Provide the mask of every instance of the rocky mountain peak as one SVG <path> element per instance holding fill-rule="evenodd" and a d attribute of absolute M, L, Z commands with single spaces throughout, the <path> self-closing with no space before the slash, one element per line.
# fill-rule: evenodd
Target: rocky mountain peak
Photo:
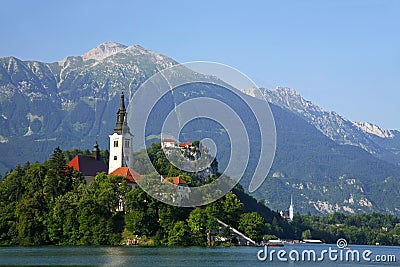
<path fill-rule="evenodd" d="M 87 52 L 82 56 L 83 60 L 88 60 L 93 59 L 98 61 L 117 53 L 129 47 L 115 42 L 106 42 L 92 49 Z"/>
<path fill-rule="evenodd" d="M 285 87 L 278 87 L 271 90 L 267 89 L 263 89 L 266 99 L 270 102 L 278 105 L 284 108 L 300 113 L 323 113 L 323 109 L 309 101 L 304 99 L 297 91 L 291 88 Z"/>
<path fill-rule="evenodd" d="M 279 86 L 279 87 L 276 88 L 271 90 L 272 91 L 273 91 L 278 94 L 285 95 L 289 95 L 299 97 L 301 97 L 299 93 L 296 90 L 292 89 L 293 88 Z"/>
<path fill-rule="evenodd" d="M 269 102 L 291 111 L 305 120 L 314 126 L 326 136 L 332 140 L 340 144 L 347 144 L 360 147 L 370 153 L 379 157 L 386 157 L 387 148 L 391 149 L 393 145 L 377 143 L 374 137 L 387 139 L 393 137 L 397 134 L 393 131 L 387 130 L 383 130 L 378 126 L 367 123 L 355 123 L 333 111 L 325 111 L 320 107 L 305 99 L 293 89 L 285 87 L 280 87 L 271 90 L 267 89 L 263 89 L 264 95 Z M 399 162 L 396 158 L 395 163 Z M 392 155 L 390 157 L 398 158 Z"/>
<path fill-rule="evenodd" d="M 377 125 L 369 123 L 370 122 L 354 122 L 355 127 L 356 126 L 365 132 L 375 135 L 382 138 L 393 138 L 395 135 L 393 131 L 391 130 L 382 129 L 382 128 Z"/>

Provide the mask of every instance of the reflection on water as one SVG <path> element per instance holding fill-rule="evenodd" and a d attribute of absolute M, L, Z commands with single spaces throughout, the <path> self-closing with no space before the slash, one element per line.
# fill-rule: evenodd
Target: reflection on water
<path fill-rule="evenodd" d="M 320 266 L 322 262 L 280 262 L 276 260 L 272 262 L 267 261 L 263 262 L 257 259 L 257 252 L 262 248 L 256 247 L 201 248 L 162 248 L 128 247 L 61 247 L 4 247 L 0 248 L 0 266 L 102 266 L 132 266 L 151 267 L 168 266 L 172 267 L 179 266 L 185 267 L 200 266 L 204 267 L 243 266 Z M 354 246 L 353 247 L 361 250 L 368 249 L 372 250 L 374 254 L 396 255 L 396 262 L 386 263 L 386 264 L 374 262 L 367 263 L 347 262 L 331 262 L 327 261 L 323 262 L 323 267 L 332 266 L 344 266 L 348 267 L 357 266 L 399 266 L 400 258 L 400 247 L 380 247 Z M 288 252 L 293 249 L 303 250 L 310 249 L 321 250 L 333 245 L 288 245 L 283 248 Z"/>

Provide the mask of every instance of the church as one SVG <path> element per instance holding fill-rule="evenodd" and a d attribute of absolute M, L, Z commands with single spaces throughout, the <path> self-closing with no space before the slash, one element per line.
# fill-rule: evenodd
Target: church
<path fill-rule="evenodd" d="M 83 173 L 87 184 L 88 184 L 93 180 L 97 173 L 104 172 L 110 175 L 124 176 L 129 186 L 135 186 L 138 179 L 140 179 L 140 174 L 131 168 L 129 168 L 131 162 L 133 158 L 133 136 L 130 131 L 127 121 L 127 114 L 125 106 L 124 91 L 121 92 L 120 103 L 117 115 L 117 120 L 114 129 L 113 134 L 109 136 L 110 154 L 108 168 L 100 156 L 100 151 L 97 142 L 94 146 L 92 153 L 92 156 L 76 155 L 67 165 Z"/>
<path fill-rule="evenodd" d="M 290 203 L 289 207 L 287 211 L 280 211 L 280 213 L 281 217 L 289 222 L 292 222 L 294 217 L 294 211 L 293 198 L 291 195 Z"/>
<path fill-rule="evenodd" d="M 84 174 L 86 185 L 93 181 L 93 180 L 97 174 L 103 172 L 112 175 L 125 177 L 127 184 L 133 188 L 137 186 L 137 181 L 141 179 L 141 175 L 133 169 L 128 166 L 133 166 L 133 136 L 127 123 L 127 114 L 125 106 L 124 92 L 122 89 L 116 123 L 113 132 L 109 137 L 109 165 L 107 166 L 101 158 L 98 143 L 95 144 L 91 156 L 76 155 L 67 165 Z M 175 186 L 177 194 L 174 199 L 174 202 L 181 202 L 183 199 L 188 198 L 191 191 L 186 182 L 178 177 L 165 177 L 161 176 L 161 182 L 170 182 Z M 121 201 L 118 210 L 123 212 L 124 206 L 123 201 Z M 189 142 L 184 144 L 184 147 L 193 145 Z"/>

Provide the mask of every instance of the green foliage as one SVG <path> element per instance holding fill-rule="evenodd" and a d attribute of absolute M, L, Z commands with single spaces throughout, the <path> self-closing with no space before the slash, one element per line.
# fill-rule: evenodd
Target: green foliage
<path fill-rule="evenodd" d="M 311 239 L 312 237 L 311 231 L 308 229 L 304 231 L 303 230 L 301 237 L 303 240 L 306 239 Z"/>
<path fill-rule="evenodd" d="M 79 230 L 78 212 L 80 207 L 79 204 L 81 194 L 77 192 L 69 192 L 64 195 L 57 198 L 53 207 L 49 214 L 48 228 L 49 232 L 49 237 L 52 243 L 58 244 L 71 245 L 77 244 L 77 241 L 81 239 L 82 236 Z"/>
<path fill-rule="evenodd" d="M 243 205 L 237 197 L 236 195 L 231 192 L 228 192 L 225 196 L 223 201 L 222 204 L 223 218 L 222 220 L 235 228 L 239 227 L 238 226 L 238 219 L 242 213 L 243 211 Z"/>
<path fill-rule="evenodd" d="M 254 212 L 250 213 L 244 213 L 240 216 L 238 229 L 244 233 L 247 236 L 252 239 L 256 241 L 261 241 L 264 233 L 264 219 L 258 213 Z"/>
<path fill-rule="evenodd" d="M 191 245 L 190 232 L 190 230 L 187 224 L 183 221 L 177 221 L 169 231 L 168 234 L 168 245 L 171 246 L 187 246 Z"/>
<path fill-rule="evenodd" d="M 200 142 L 199 140 L 194 140 L 196 141 L 192 141 L 194 142 L 192 143 L 195 147 L 200 148 L 201 143 Z"/>
<path fill-rule="evenodd" d="M 192 239 L 192 245 L 198 245 L 205 246 L 211 242 L 210 239 L 211 233 L 216 231 L 218 229 L 218 225 L 216 217 L 209 213 L 206 209 L 196 208 L 191 212 L 187 221 L 191 231 Z"/>
<path fill-rule="evenodd" d="M 267 241 L 270 240 L 276 240 L 278 237 L 274 235 L 267 234 L 263 236 L 263 240 Z"/>
<path fill-rule="evenodd" d="M 125 216 L 125 226 L 128 230 L 137 235 L 142 235 L 151 236 L 155 235 L 160 226 L 156 223 L 155 223 L 158 219 L 158 204 L 156 200 L 151 197 L 139 187 L 137 187 L 127 192 L 126 197 L 126 201 L 127 213 Z"/>
<path fill-rule="evenodd" d="M 270 239 L 279 238 L 299 239 L 310 238 L 322 239 L 327 242 L 335 242 L 339 238 L 345 238 L 352 244 L 365 244 L 400 245 L 400 220 L 393 215 L 376 213 L 349 215 L 338 213 L 323 217 L 309 214 L 305 215 L 295 214 L 293 221 L 289 224 L 276 213 L 267 208 L 264 204 L 245 194 L 243 188 L 237 186 L 222 198 L 203 207 L 195 208 L 183 208 L 165 204 L 151 197 L 139 187 L 130 188 L 123 177 L 98 174 L 89 185 L 85 184 L 82 174 L 66 167 L 65 154 L 57 147 L 49 160 L 42 164 L 37 163 L 18 166 L 7 174 L 0 182 L 0 245 L 111 245 L 120 244 L 124 228 L 135 235 L 148 237 L 153 240 L 153 244 L 174 246 L 197 245 L 201 246 L 212 245 L 213 236 L 222 235 L 224 230 L 218 226 L 217 219 L 237 228 L 249 237 L 258 241 L 264 236 Z M 163 158 L 160 145 L 152 145 L 149 149 L 154 161 Z M 178 175 L 190 184 L 196 182 L 196 176 L 185 172 Z M 164 166 L 166 171 L 172 169 L 168 166 Z"/>
<path fill-rule="evenodd" d="M 26 164 L 23 168 L 19 167 L 7 174 L 4 179 L 0 181 L 0 209 L 1 213 L 0 222 L 0 244 L 7 245 L 15 244 L 26 245 L 60 244 L 67 245 L 89 244 L 100 245 L 111 245 L 119 242 L 123 228 L 123 217 L 116 210 L 119 204 L 119 200 L 128 189 L 125 180 L 120 177 L 110 176 L 99 174 L 90 185 L 86 187 L 82 174 L 67 167 L 64 153 L 57 147 L 50 159 L 43 164 Z"/>
<path fill-rule="evenodd" d="M 45 198 L 43 193 L 37 192 L 31 197 L 25 198 L 17 204 L 15 213 L 16 219 L 16 229 L 18 233 L 17 241 L 21 245 L 39 245 L 46 244 L 48 240 L 47 235 L 47 230 L 44 224 L 44 217 L 47 210 Z"/>
<path fill-rule="evenodd" d="M 366 214 L 360 214 L 348 215 L 341 213 L 335 213 L 326 217 L 322 217 L 309 214 L 310 215 L 304 215 L 296 214 L 292 222 L 297 238 L 307 239 L 312 238 L 324 240 L 325 242 L 332 243 L 336 242 L 337 239 L 344 238 L 351 244 L 359 244 L 372 245 L 379 243 L 382 245 L 400 245 L 399 231 L 400 227 L 400 222 L 399 218 L 389 214 L 372 213 Z"/>

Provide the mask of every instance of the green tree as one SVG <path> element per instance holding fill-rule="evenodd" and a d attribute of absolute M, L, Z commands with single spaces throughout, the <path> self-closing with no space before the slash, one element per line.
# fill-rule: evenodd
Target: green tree
<path fill-rule="evenodd" d="M 58 146 L 54 151 L 52 155 L 48 161 L 47 162 L 47 166 L 49 169 L 53 169 L 59 171 L 59 172 L 63 172 L 65 170 L 66 162 L 65 156 L 62 151 Z"/>
<path fill-rule="evenodd" d="M 24 176 L 26 170 L 25 168 L 23 169 L 19 166 L 17 166 L 16 169 L 6 174 L 6 176 L 1 180 L 0 181 L 0 202 L 9 204 L 10 203 L 15 202 L 21 199 L 24 193 L 24 189 L 22 177 Z"/>
<path fill-rule="evenodd" d="M 88 187 L 91 192 L 98 202 L 103 205 L 108 207 L 111 212 L 116 211 L 120 208 L 120 204 L 124 202 L 126 193 L 128 189 L 127 183 L 124 177 L 120 176 L 111 175 L 107 175 L 104 173 L 98 173 Z"/>
<path fill-rule="evenodd" d="M 78 220 L 80 211 L 79 208 L 79 202 L 82 196 L 83 188 L 79 191 L 69 192 L 62 196 L 58 196 L 53 207 L 49 213 L 48 225 L 49 237 L 53 244 L 68 245 L 76 245 L 82 237 L 79 228 L 79 222 Z"/>
<path fill-rule="evenodd" d="M 194 140 L 196 141 L 192 141 L 194 142 L 192 143 L 195 147 L 200 148 L 201 143 L 200 142 L 199 140 Z"/>
<path fill-rule="evenodd" d="M 240 216 L 238 229 L 244 233 L 247 236 L 252 239 L 256 241 L 261 241 L 264 233 L 264 219 L 259 214 L 255 212 L 250 212 L 252 213 L 245 213 Z"/>
<path fill-rule="evenodd" d="M 191 240 L 190 229 L 187 224 L 183 221 L 177 221 L 171 228 L 168 233 L 168 245 L 173 246 L 186 246 L 191 245 Z"/>
<path fill-rule="evenodd" d="M 193 245 L 199 245 L 203 246 L 207 245 L 211 246 L 211 238 L 212 232 L 215 232 L 218 227 L 217 219 L 215 217 L 208 213 L 206 209 L 196 208 L 189 214 L 189 218 L 187 220 L 189 226 L 193 237 Z"/>
<path fill-rule="evenodd" d="M 81 237 L 78 244 L 85 245 L 113 245 L 119 241 L 121 237 L 121 232 L 114 233 L 113 228 L 112 213 L 109 209 L 108 205 L 103 205 L 96 200 L 92 195 L 89 194 L 81 196 L 78 206 L 78 215 L 79 230 Z"/>
<path fill-rule="evenodd" d="M 308 230 L 303 231 L 301 237 L 303 240 L 306 239 L 311 239 L 312 237 L 312 235 L 310 229 L 306 229 Z"/>
<path fill-rule="evenodd" d="M 37 192 L 42 192 L 43 190 L 43 183 L 47 170 L 45 166 L 41 164 L 37 163 L 33 164 L 32 163 L 28 169 L 27 169 L 22 178 L 22 184 L 24 188 L 25 197 L 33 197 L 33 195 Z"/>
<path fill-rule="evenodd" d="M 191 210 L 192 209 L 174 206 L 162 203 L 160 203 L 158 207 L 158 214 L 160 226 L 162 228 L 167 232 L 175 223 L 179 221 L 183 221 L 187 219 Z"/>
<path fill-rule="evenodd" d="M 127 212 L 125 216 L 125 224 L 127 229 L 135 234 L 140 235 L 145 235 L 150 236 L 155 235 L 159 227 L 158 220 L 158 204 L 156 200 L 151 197 L 139 187 L 136 187 L 128 192 L 126 195 L 126 200 Z"/>
<path fill-rule="evenodd" d="M 12 202 L 7 204 L 3 202 L 0 202 L 0 244 L 7 245 L 13 245 L 17 244 L 17 240 L 18 234 L 16 228 L 16 219 L 15 214 L 16 206 L 16 202 Z"/>
<path fill-rule="evenodd" d="M 45 217 L 47 210 L 46 203 L 44 195 L 40 192 L 37 192 L 31 197 L 26 198 L 19 202 L 16 208 L 16 229 L 18 233 L 18 237 L 17 237 L 19 245 L 39 245 L 46 244 L 48 241 L 47 229 L 44 223 Z"/>
<path fill-rule="evenodd" d="M 185 175 L 185 173 L 176 167 L 172 164 L 170 164 L 170 165 L 167 176 L 170 177 L 176 177 L 181 175 Z"/>
<path fill-rule="evenodd" d="M 122 212 L 118 210 L 120 205 L 120 201 L 125 199 L 125 193 L 127 189 L 126 181 L 117 176 L 108 176 L 103 173 L 98 174 L 90 185 L 86 187 L 80 187 L 80 198 L 78 204 L 78 215 L 79 233 L 80 237 L 79 244 L 108 245 L 113 245 L 119 242 L 122 236 L 123 224 L 123 219 Z"/>
<path fill-rule="evenodd" d="M 224 222 L 230 225 L 235 228 L 239 227 L 238 226 L 238 219 L 242 213 L 243 211 L 243 205 L 237 197 L 236 195 L 231 192 L 228 192 L 225 196 L 223 202 L 222 200 L 222 204 L 223 214 L 221 214 Z"/>
<path fill-rule="evenodd" d="M 270 240 L 274 240 L 278 238 L 278 237 L 274 235 L 267 234 L 263 236 L 263 240 L 267 241 Z"/>

